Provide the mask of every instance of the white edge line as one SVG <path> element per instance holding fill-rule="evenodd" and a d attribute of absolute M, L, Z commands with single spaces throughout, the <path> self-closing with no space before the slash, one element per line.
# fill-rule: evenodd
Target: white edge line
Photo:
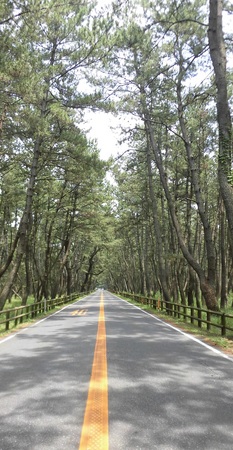
<path fill-rule="evenodd" d="M 71 306 L 76 303 L 78 302 L 75 301 L 74 303 L 67 305 L 61 309 L 57 311 L 54 313 L 53 313 L 42 319 L 37 322 L 33 323 L 30 327 L 30 328 L 34 327 L 48 319 L 57 314 L 61 312 L 65 309 Z"/>
<path fill-rule="evenodd" d="M 121 298 L 114 294 L 111 295 L 113 295 L 124 302 L 128 303 L 129 304 L 147 315 L 148 315 L 154 319 L 162 323 L 166 326 L 176 331 L 199 344 L 205 347 L 215 353 L 232 362 L 233 362 L 233 358 L 230 357 L 222 352 L 223 351 L 218 350 L 211 346 L 203 342 L 197 338 L 187 333 L 164 321 L 153 314 L 147 312 L 142 309 L 136 305 L 133 304 Z"/>
<path fill-rule="evenodd" d="M 15 337 L 15 334 L 11 335 L 1 340 L 0 341 L 0 345 L 5 342 Z"/>
<path fill-rule="evenodd" d="M 23 332 L 24 332 L 30 328 L 34 327 L 46 320 L 59 313 L 65 309 L 71 306 L 72 306 L 77 303 L 84 298 L 85 298 L 85 296 L 71 304 L 67 305 L 61 309 L 36 322 L 29 326 L 20 330 L 12 335 L 9 336 L 5 338 L 1 339 L 0 340 L 0 345 L 13 338 L 19 334 Z"/>

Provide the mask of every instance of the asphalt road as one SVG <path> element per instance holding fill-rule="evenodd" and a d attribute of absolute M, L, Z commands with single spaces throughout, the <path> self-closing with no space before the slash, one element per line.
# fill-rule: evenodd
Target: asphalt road
<path fill-rule="evenodd" d="M 109 427 L 109 450 L 116 450 L 197 450 L 233 450 L 233 362 L 211 348 L 184 334 L 111 294 L 104 291 L 104 300 L 107 343 Z M 0 342 L 0 450 L 78 450 L 91 373 L 97 332 L 100 301 L 100 291 L 95 293 L 64 309 L 60 312 Z M 96 450 L 108 450 L 97 447 Z"/>

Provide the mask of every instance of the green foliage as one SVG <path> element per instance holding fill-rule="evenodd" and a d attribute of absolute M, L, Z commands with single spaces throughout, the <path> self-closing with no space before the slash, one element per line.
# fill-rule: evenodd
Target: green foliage
<path fill-rule="evenodd" d="M 105 165 L 99 158 L 99 153 L 94 142 L 88 141 L 85 135 L 80 131 L 79 122 L 82 118 L 82 110 L 88 107 L 107 108 L 100 91 L 89 94 L 85 93 L 85 79 L 88 71 L 97 66 L 108 50 L 107 34 L 111 28 L 108 15 L 100 16 L 94 2 L 71 2 L 61 3 L 56 0 L 34 1 L 18 2 L 16 9 L 9 1 L 3 15 L 3 44 L 1 48 L 2 63 L 0 75 L 2 108 L 0 112 L 2 139 L 2 153 L 0 185 L 1 204 L 0 219 L 2 234 L 1 264 L 7 263 L 11 250 L 17 254 L 14 247 L 22 223 L 26 226 L 25 264 L 21 264 L 13 288 L 19 291 L 24 301 L 31 292 L 36 298 L 81 288 L 93 248 L 102 247 L 104 216 L 101 205 L 104 201 L 104 188 Z M 9 282 L 10 270 L 1 277 L 1 289 Z M 90 284 L 94 273 L 89 273 Z"/>

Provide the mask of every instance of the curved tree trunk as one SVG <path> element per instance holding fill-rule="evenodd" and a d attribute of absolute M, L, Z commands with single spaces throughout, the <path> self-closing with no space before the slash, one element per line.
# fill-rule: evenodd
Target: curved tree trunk
<path fill-rule="evenodd" d="M 216 297 L 215 290 L 212 285 L 209 281 L 205 274 L 203 269 L 190 252 L 184 240 L 183 234 L 177 216 L 174 205 L 174 203 L 169 191 L 165 174 L 161 158 L 159 154 L 158 149 L 156 144 L 152 127 L 148 116 L 146 113 L 145 118 L 145 122 L 146 130 L 150 139 L 151 145 L 153 151 L 156 164 L 160 174 L 160 179 L 164 190 L 173 224 L 176 232 L 180 248 L 184 256 L 188 263 L 194 270 L 197 274 L 200 281 L 200 287 L 208 309 L 215 311 L 219 311 L 219 308 Z"/>
<path fill-rule="evenodd" d="M 26 242 L 30 231 L 31 221 L 31 215 L 35 183 L 37 174 L 41 143 L 42 143 L 42 139 L 38 138 L 34 146 L 34 150 L 32 163 L 29 181 L 26 195 L 26 199 L 24 211 L 20 222 L 18 231 L 19 239 L 18 246 L 16 252 L 16 257 L 11 270 L 4 287 L 0 295 L 0 310 L 2 310 L 7 299 L 11 291 L 16 276 L 21 264 L 23 257 L 26 253 Z"/>
<path fill-rule="evenodd" d="M 212 231 L 209 220 L 208 215 L 208 211 L 204 202 L 200 184 L 199 179 L 198 169 L 196 165 L 194 157 L 192 153 L 192 146 L 188 136 L 188 133 L 183 114 L 184 114 L 184 109 L 182 97 L 182 88 L 181 84 L 182 74 L 182 68 L 180 68 L 180 73 L 178 78 L 177 87 L 178 111 L 179 121 L 180 125 L 187 156 L 187 159 L 191 176 L 191 180 L 196 201 L 199 215 L 203 228 L 205 242 L 206 248 L 206 252 L 208 268 L 207 267 L 208 275 L 208 281 L 216 291 L 216 255 L 215 248 L 212 236 Z"/>

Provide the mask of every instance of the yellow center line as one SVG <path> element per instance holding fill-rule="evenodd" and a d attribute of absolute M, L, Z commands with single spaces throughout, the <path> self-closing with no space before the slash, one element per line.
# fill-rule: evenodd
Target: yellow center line
<path fill-rule="evenodd" d="M 79 450 L 108 450 L 108 390 L 107 367 L 106 342 L 105 316 L 104 313 L 104 298 L 103 293 L 101 293 L 100 306 L 97 335 L 91 376 L 85 412 L 80 441 Z"/>

